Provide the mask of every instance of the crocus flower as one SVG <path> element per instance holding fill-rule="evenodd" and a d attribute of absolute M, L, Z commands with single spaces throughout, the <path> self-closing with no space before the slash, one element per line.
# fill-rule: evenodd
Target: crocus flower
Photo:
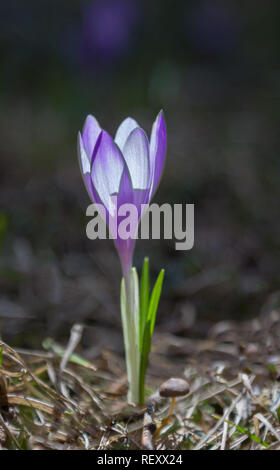
<path fill-rule="evenodd" d="M 139 292 L 139 282 L 136 268 L 132 268 L 132 257 L 138 226 L 142 213 L 142 209 L 148 205 L 158 185 L 163 167 L 166 149 L 166 130 L 162 112 L 160 112 L 153 124 L 150 141 L 143 130 L 134 119 L 129 117 L 122 122 L 117 131 L 114 140 L 106 131 L 101 129 L 96 119 L 91 115 L 87 117 L 83 130 L 78 137 L 78 149 L 80 166 L 84 181 L 90 197 L 94 203 L 102 206 L 104 216 L 115 239 L 115 243 L 120 256 L 123 272 L 123 278 L 121 284 L 121 310 L 128 380 L 128 401 L 135 403 L 143 403 L 145 375 L 157 308 L 163 282 L 164 270 L 160 272 L 151 295 L 149 285 L 149 269 L 148 260 L 144 261 L 141 280 L 141 296 Z M 121 211 L 127 203 L 131 209 L 135 209 L 132 222 L 133 227 L 129 229 L 128 236 L 124 236 L 120 231 L 123 213 Z"/>
<path fill-rule="evenodd" d="M 136 207 L 138 216 L 135 226 L 136 232 L 141 215 L 141 205 L 149 203 L 158 185 L 164 164 L 166 148 L 166 129 L 163 114 L 161 111 L 153 124 L 150 141 L 148 139 L 144 131 L 135 120 L 129 117 L 122 122 L 117 131 L 114 140 L 106 131 L 102 130 L 96 119 L 91 114 L 87 117 L 83 130 L 78 137 L 78 145 L 80 166 L 84 181 L 90 197 L 93 202 L 104 205 L 106 213 L 106 219 L 110 227 L 117 227 L 120 222 L 118 210 L 121 205 L 129 203 Z M 123 272 L 126 278 L 132 265 L 132 258 L 135 240 L 132 236 L 125 240 L 117 233 L 115 242 L 121 261 Z"/>

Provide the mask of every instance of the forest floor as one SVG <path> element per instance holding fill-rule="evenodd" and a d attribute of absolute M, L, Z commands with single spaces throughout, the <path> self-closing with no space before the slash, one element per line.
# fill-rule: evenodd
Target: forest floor
<path fill-rule="evenodd" d="M 79 344 L 83 331 L 82 325 L 74 325 L 67 346 L 63 347 L 49 338 L 45 341 L 41 350 L 14 349 L 5 343 L 0 343 L 0 449 L 46 449 L 50 450 L 101 449 L 131 450 L 135 449 L 224 450 L 280 450 L 280 354 L 279 347 L 280 325 L 280 312 L 276 309 L 255 319 L 242 322 L 223 321 L 214 325 L 204 339 L 188 339 L 168 334 L 159 333 L 155 335 L 147 379 L 147 398 L 144 407 L 128 405 L 126 399 L 126 381 L 124 359 L 105 349 L 92 361 L 85 358 Z M 159 398 L 158 388 L 161 383 L 172 376 L 185 378 L 189 382 L 190 390 L 186 396 L 177 399 L 174 411 L 168 424 L 158 433 L 154 431 L 161 426 L 170 405 L 168 399 Z"/>

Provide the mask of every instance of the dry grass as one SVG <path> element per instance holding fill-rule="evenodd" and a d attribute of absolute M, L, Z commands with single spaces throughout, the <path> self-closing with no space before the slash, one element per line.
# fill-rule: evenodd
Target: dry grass
<path fill-rule="evenodd" d="M 1 342 L 0 386 L 0 449 L 139 449 L 143 448 L 188 450 L 195 449 L 232 449 L 255 450 L 280 449 L 280 385 L 278 379 L 280 367 L 279 343 L 280 327 L 280 313 L 274 311 L 258 319 L 238 325 L 228 322 L 219 323 L 210 332 L 206 341 L 188 340 L 188 347 L 192 346 L 193 354 L 183 354 L 187 340 L 158 334 L 151 359 L 152 365 L 147 382 L 153 386 L 144 409 L 126 405 L 126 383 L 122 361 L 111 353 L 103 352 L 94 364 L 73 353 L 83 331 L 78 324 L 73 329 L 66 350 L 49 340 L 45 345 L 48 349 L 44 351 L 32 351 L 16 350 Z M 187 396 L 177 400 L 176 409 L 170 422 L 156 438 L 153 433 L 167 414 L 168 402 L 159 398 L 157 391 L 158 384 L 169 376 L 173 361 L 177 364 L 176 374 L 180 373 L 190 382 L 190 391 Z M 164 373 L 162 363 L 167 365 Z"/>

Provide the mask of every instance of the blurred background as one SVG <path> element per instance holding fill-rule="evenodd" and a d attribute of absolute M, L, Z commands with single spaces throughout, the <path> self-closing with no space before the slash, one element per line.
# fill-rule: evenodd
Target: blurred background
<path fill-rule="evenodd" d="M 228 319 L 241 321 L 265 314 L 280 303 L 280 227 L 279 208 L 280 186 L 279 134 L 280 58 L 279 2 L 268 0 L 264 2 L 220 0 L 99 0 L 21 1 L 11 0 L 0 5 L 0 57 L 1 61 L 0 114 L 0 332 L 3 339 L 13 345 L 38 348 L 46 336 L 65 342 L 72 324 L 79 322 L 86 324 L 82 344 L 93 357 L 102 348 L 121 353 L 122 343 L 119 304 L 120 266 L 112 241 L 88 241 L 85 231 L 88 220 L 85 213 L 89 200 L 80 175 L 76 152 L 77 133 L 89 113 L 94 114 L 105 129 L 114 134 L 120 122 L 129 115 L 135 118 L 148 133 L 159 110 L 164 109 L 168 132 L 168 148 L 166 169 L 154 203 L 195 203 L 195 246 L 190 252 L 176 252 L 173 241 L 139 241 L 136 246 L 135 265 L 140 268 L 144 254 L 150 257 L 154 279 L 161 266 L 166 268 L 164 291 L 158 315 L 158 332 L 168 332 L 178 337 L 204 337 L 215 322 Z"/>

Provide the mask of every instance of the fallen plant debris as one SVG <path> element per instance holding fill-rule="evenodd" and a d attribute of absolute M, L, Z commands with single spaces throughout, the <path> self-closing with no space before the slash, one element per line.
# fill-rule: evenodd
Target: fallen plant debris
<path fill-rule="evenodd" d="M 168 360 L 166 371 L 157 370 L 157 354 L 167 357 L 170 345 L 157 351 L 157 341 L 152 353 L 148 379 L 150 387 L 145 406 L 141 408 L 127 404 L 125 379 L 109 365 L 114 353 L 102 353 L 93 363 L 74 352 L 82 329 L 78 326 L 73 327 L 68 346 L 52 347 L 45 351 L 17 350 L 0 341 L 1 354 L 0 377 L 0 448 L 5 449 L 92 450 L 127 449 L 190 450 L 194 449 L 233 450 L 280 450 L 280 385 L 279 381 L 280 363 L 279 339 L 280 331 L 280 312 L 275 310 L 243 324 L 228 322 L 217 323 L 209 332 L 209 338 L 203 340 L 193 340 L 193 353 L 179 358 L 176 362 L 176 374 L 181 368 L 181 377 L 188 381 L 190 391 L 184 396 L 178 397 L 172 415 L 165 426 L 161 427 L 168 414 L 169 400 L 160 395 L 160 386 L 169 374 Z"/>

